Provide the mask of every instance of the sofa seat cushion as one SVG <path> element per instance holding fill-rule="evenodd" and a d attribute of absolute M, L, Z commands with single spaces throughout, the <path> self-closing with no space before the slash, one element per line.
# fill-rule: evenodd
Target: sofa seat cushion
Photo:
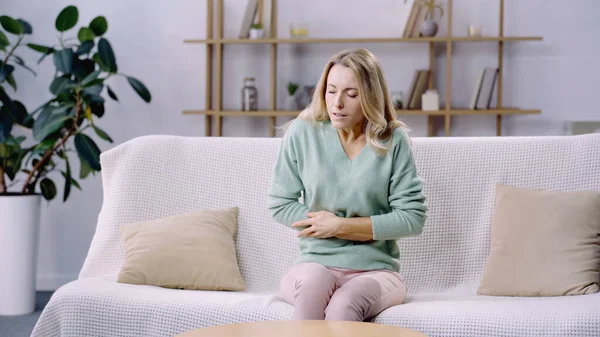
<path fill-rule="evenodd" d="M 429 336 L 460 336 L 464 337 L 481 336 L 561 336 L 600 336 L 600 293 L 584 295 L 553 297 L 517 297 L 483 296 L 462 292 L 410 295 L 404 304 L 387 309 L 375 318 L 373 322 L 402 326 L 420 331 Z"/>
<path fill-rule="evenodd" d="M 151 286 L 141 286 L 117 283 L 114 279 L 97 277 L 74 281 L 60 288 L 53 296 L 40 318 L 32 336 L 56 337 L 63 336 L 146 336 L 150 337 L 174 336 L 182 332 L 202 327 L 243 322 L 269 320 L 285 320 L 293 318 L 293 308 L 275 296 L 273 292 L 236 292 L 177 290 Z M 527 297 L 523 298 L 479 296 L 462 291 L 449 293 L 409 295 L 405 304 L 387 309 L 373 320 L 377 323 L 401 326 L 420 331 L 432 337 L 437 336 L 600 336 L 600 294 L 559 297 Z"/>
<path fill-rule="evenodd" d="M 293 309 L 285 303 L 269 303 L 272 293 L 263 293 L 192 290 L 179 290 L 147 285 L 134 285 L 118 283 L 113 279 L 97 277 L 77 280 L 65 285 L 55 292 L 42 314 L 31 336 L 57 337 L 62 336 L 101 336 L 105 337 L 128 336 L 153 337 L 174 336 L 186 331 L 209 326 L 250 321 L 287 319 L 292 317 Z"/>

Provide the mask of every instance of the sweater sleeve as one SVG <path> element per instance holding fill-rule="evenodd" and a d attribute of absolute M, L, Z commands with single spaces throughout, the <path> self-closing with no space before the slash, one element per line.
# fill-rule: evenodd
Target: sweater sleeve
<path fill-rule="evenodd" d="M 401 143 L 396 145 L 398 151 L 394 155 L 393 170 L 389 186 L 388 198 L 391 209 L 389 213 L 371 216 L 373 235 L 373 240 L 396 240 L 403 237 L 414 236 L 421 234 L 427 217 L 427 209 L 426 198 L 422 192 L 423 186 L 423 181 L 416 169 L 413 156 L 406 137 L 401 137 Z"/>
<path fill-rule="evenodd" d="M 279 151 L 274 169 L 272 183 L 269 189 L 267 199 L 268 208 L 271 215 L 276 221 L 290 227 L 293 223 L 309 218 L 305 214 L 310 211 L 305 205 L 299 202 L 300 197 L 304 187 L 299 174 L 297 156 L 296 152 L 298 144 L 294 142 L 295 134 L 295 125 L 292 124 L 289 131 L 284 137 Z"/>

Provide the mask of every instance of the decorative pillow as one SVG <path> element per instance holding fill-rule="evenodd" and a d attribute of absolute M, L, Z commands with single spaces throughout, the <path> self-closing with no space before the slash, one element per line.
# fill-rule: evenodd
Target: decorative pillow
<path fill-rule="evenodd" d="M 496 204 L 492 221 L 491 246 L 490 253 L 477 294 L 482 295 L 511 296 L 555 296 L 597 293 L 599 289 L 600 277 L 600 192 L 590 191 L 571 191 L 567 192 L 516 187 L 499 184 L 496 188 Z"/>
<path fill-rule="evenodd" d="M 121 225 L 121 235 L 125 252 L 124 261 L 118 277 L 118 282 L 141 285 L 152 285 L 169 288 L 201 290 L 229 290 L 233 291 L 244 290 L 246 286 L 240 272 L 236 256 L 234 237 L 237 227 L 238 207 L 219 210 L 205 210 L 149 221 L 143 221 Z"/>

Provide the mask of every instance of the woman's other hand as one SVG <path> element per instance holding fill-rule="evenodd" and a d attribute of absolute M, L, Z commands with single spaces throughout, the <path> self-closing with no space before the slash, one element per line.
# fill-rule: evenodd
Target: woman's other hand
<path fill-rule="evenodd" d="M 298 233 L 298 237 L 305 237 L 328 238 L 336 236 L 341 226 L 341 218 L 330 212 L 326 211 L 320 211 L 316 212 L 310 212 L 305 214 L 310 218 L 296 222 L 292 226 L 292 228 L 306 227 Z"/>

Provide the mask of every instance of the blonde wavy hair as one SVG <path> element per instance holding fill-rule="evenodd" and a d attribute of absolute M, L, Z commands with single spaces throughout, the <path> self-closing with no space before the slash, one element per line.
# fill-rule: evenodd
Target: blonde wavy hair
<path fill-rule="evenodd" d="M 405 123 L 397 119 L 396 113 L 389 92 L 387 82 L 384 77 L 381 65 L 373 53 L 365 49 L 355 49 L 353 50 L 345 50 L 333 55 L 327 63 L 315 88 L 311 102 L 308 107 L 299 114 L 297 118 L 306 120 L 312 123 L 329 120 L 325 98 L 328 74 L 333 66 L 338 64 L 349 68 L 353 73 L 358 84 L 358 94 L 363 112 L 366 121 L 364 129 L 367 143 L 375 152 L 381 155 L 386 153 L 388 149 L 387 142 L 391 137 L 395 128 L 401 128 L 408 132 L 409 128 Z M 285 132 L 294 119 L 282 127 Z"/>

